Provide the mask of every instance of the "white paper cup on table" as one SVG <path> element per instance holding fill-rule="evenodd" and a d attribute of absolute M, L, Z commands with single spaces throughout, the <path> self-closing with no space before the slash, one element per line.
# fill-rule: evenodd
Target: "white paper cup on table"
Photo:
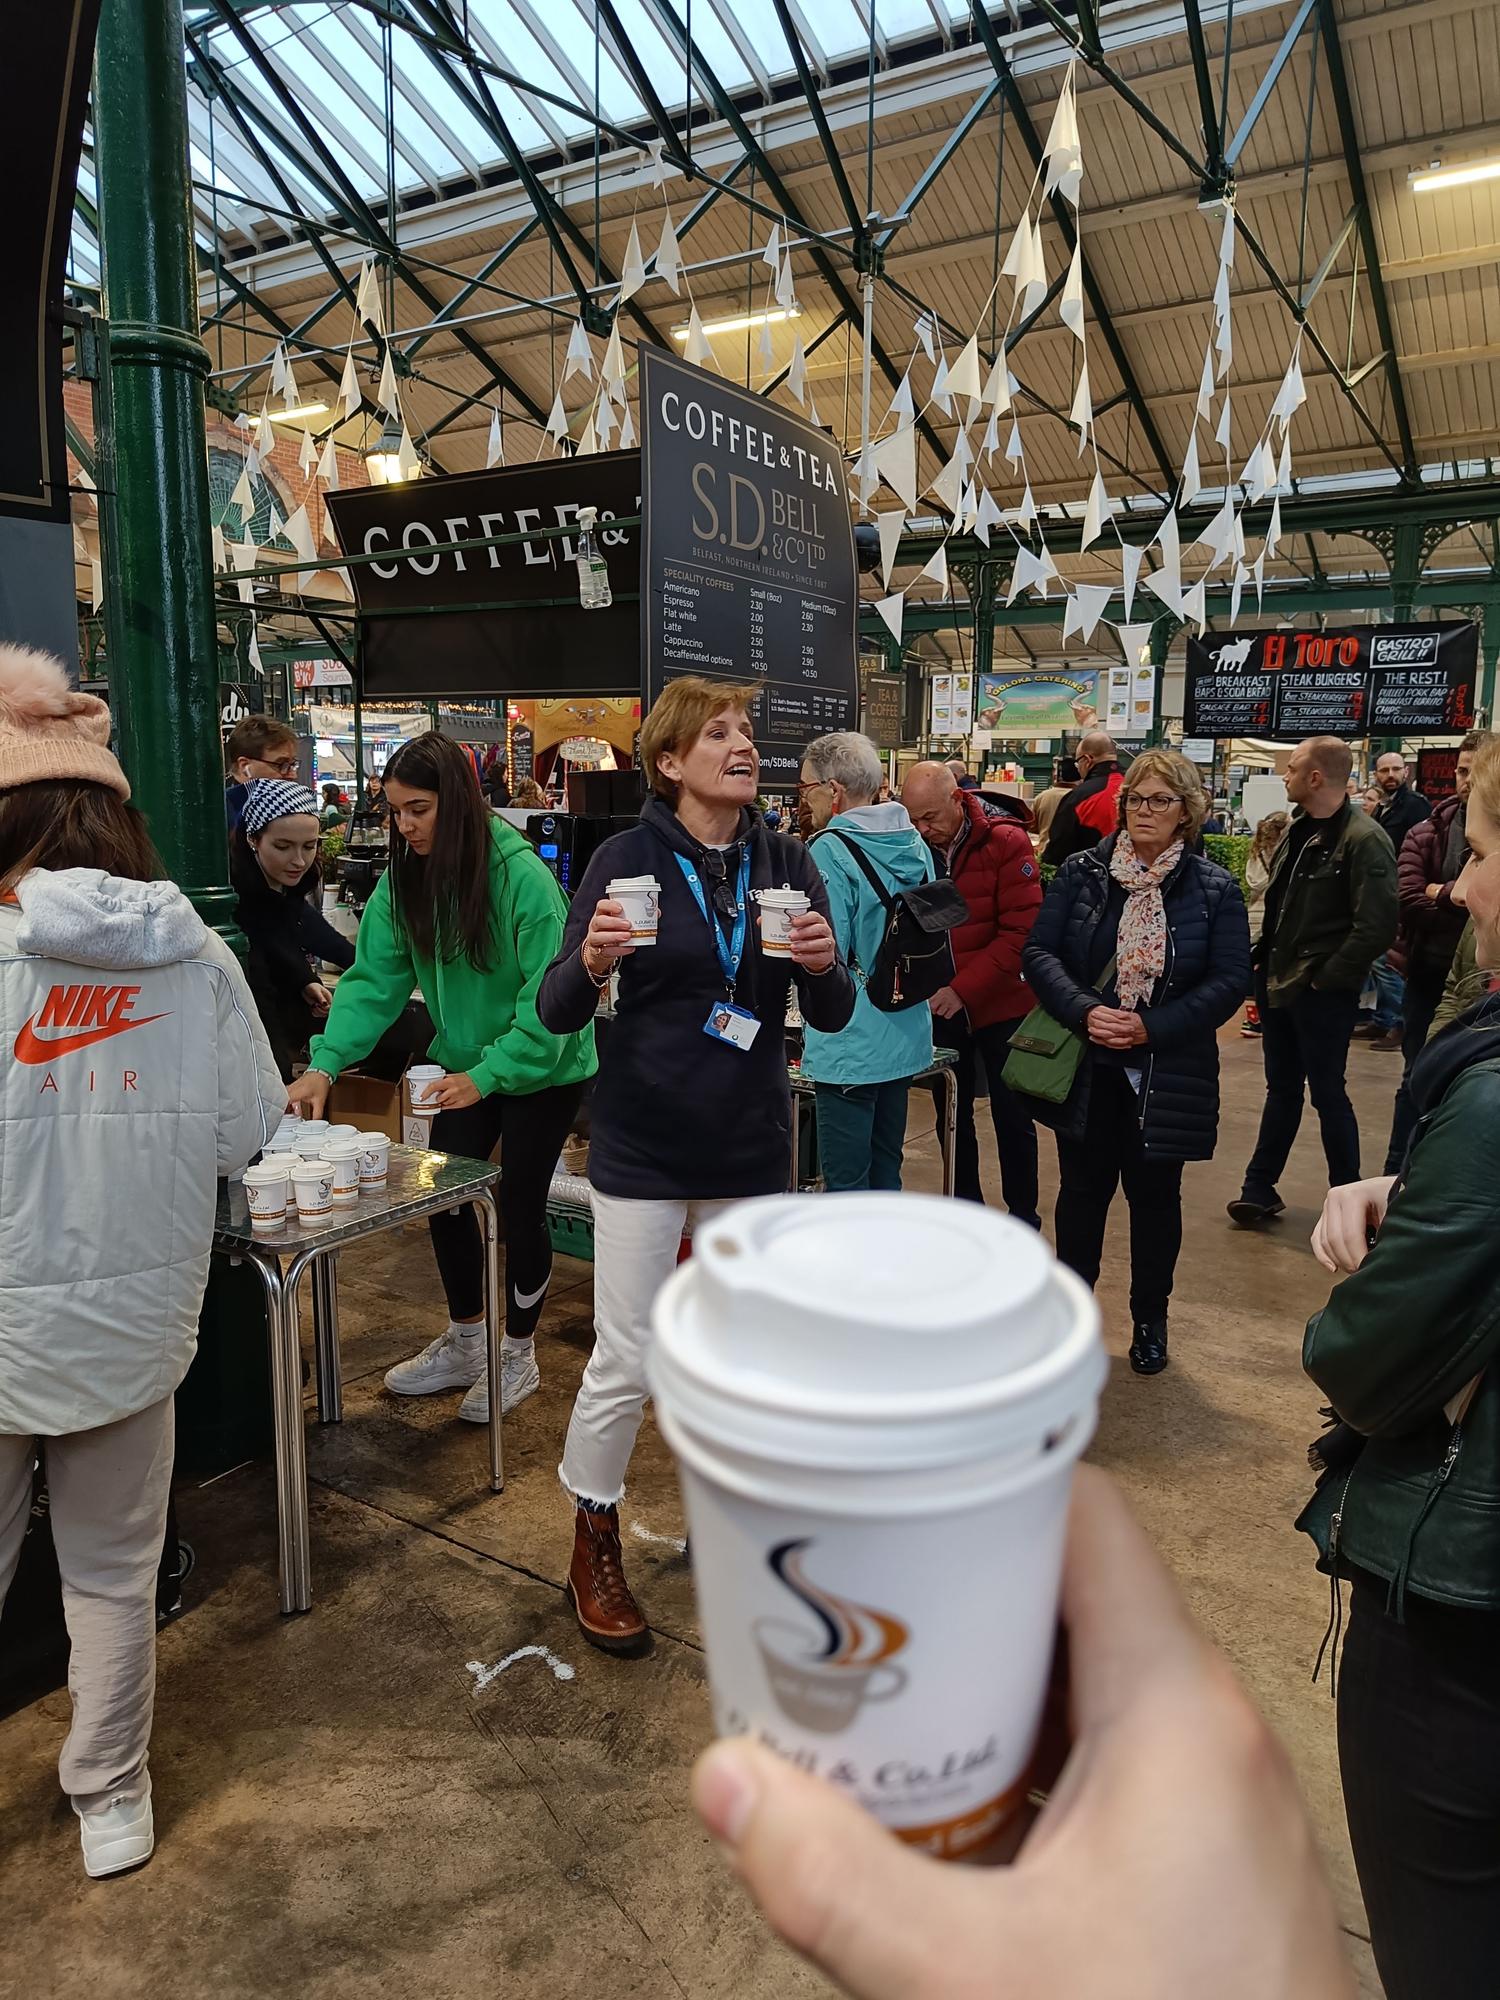
<path fill-rule="evenodd" d="M 359 1128 L 351 1123 L 332 1123 L 329 1127 L 326 1139 L 330 1142 L 335 1140 L 355 1138 L 359 1137 Z"/>
<path fill-rule="evenodd" d="M 434 1105 L 424 1105 L 424 1095 L 429 1088 L 443 1080 L 447 1072 L 437 1064 L 410 1065 L 406 1073 L 406 1099 L 403 1121 L 403 1139 L 406 1145 L 426 1150 L 430 1145 L 431 1125 L 438 1108 Z"/>
<path fill-rule="evenodd" d="M 771 888 L 753 892 L 761 913 L 761 948 L 765 955 L 782 958 L 791 958 L 791 923 L 794 918 L 806 914 L 810 908 L 810 899 L 805 892 L 785 888 L 780 889 Z"/>
<path fill-rule="evenodd" d="M 906 1193 L 774 1198 L 737 1204 L 697 1231 L 693 1256 L 657 1295 L 647 1370 L 659 1425 L 679 1463 L 717 1730 L 752 1735 L 857 1798 L 900 1837 L 945 1860 L 980 1855 L 1023 1801 L 1051 1663 L 1072 1468 L 1092 1435 L 1107 1365 L 1093 1296 L 1030 1229 L 981 1207 Z"/>
<path fill-rule="evenodd" d="M 284 1227 L 288 1208 L 289 1173 L 284 1156 L 280 1159 L 266 1159 L 245 1169 L 243 1178 L 252 1230 L 258 1232 L 274 1232 Z"/>
<path fill-rule="evenodd" d="M 299 1221 L 303 1224 L 325 1221 L 331 1216 L 333 1175 L 329 1163 L 321 1160 L 313 1161 L 300 1158 L 292 1176 Z"/>
<path fill-rule="evenodd" d="M 628 878 L 615 878 L 606 885 L 606 898 L 621 903 L 622 910 L 631 927 L 631 942 L 634 947 L 654 946 L 657 941 L 660 909 L 660 885 L 655 877 L 648 875 Z"/>
<path fill-rule="evenodd" d="M 309 1146 L 320 1147 L 330 1135 L 330 1122 L 322 1119 L 300 1121 L 294 1134 L 294 1142 L 295 1150 L 302 1152 Z"/>
<path fill-rule="evenodd" d="M 284 1206 L 287 1214 L 294 1214 L 296 1210 L 296 1200 L 291 1178 L 293 1170 L 300 1162 L 300 1156 L 293 1151 L 279 1149 L 263 1153 L 261 1166 L 273 1165 L 281 1170 L 286 1183 Z"/>
<path fill-rule="evenodd" d="M 359 1153 L 359 1178 L 362 1192 L 375 1192 L 387 1186 L 391 1140 L 388 1135 L 380 1132 L 366 1131 L 358 1135 Z"/>
<path fill-rule="evenodd" d="M 323 1150 L 322 1160 L 332 1171 L 331 1198 L 334 1206 L 349 1206 L 357 1203 L 360 1191 L 360 1164 L 363 1148 L 357 1138 L 329 1139 Z"/>

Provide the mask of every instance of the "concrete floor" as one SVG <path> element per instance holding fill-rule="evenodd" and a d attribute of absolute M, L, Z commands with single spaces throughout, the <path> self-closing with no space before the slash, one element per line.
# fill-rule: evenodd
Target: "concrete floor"
<path fill-rule="evenodd" d="M 542 1328 L 543 1389 L 506 1426 L 507 1492 L 486 1492 L 483 1431 L 454 1421 L 457 1396 L 399 1403 L 381 1390 L 380 1373 L 439 1329 L 443 1312 L 425 1231 L 411 1231 L 342 1271 L 347 1421 L 309 1434 L 315 1603 L 311 1616 L 283 1621 L 275 1608 L 272 1480 L 264 1462 L 178 1494 L 182 1531 L 200 1551 L 185 1616 L 162 1634 L 153 1768 L 160 1849 L 147 1870 L 106 1884 L 88 1884 L 54 1768 L 68 1703 L 55 1693 L 0 1721 L 0 1903 L 6 1914 L 6 1989 L 39 2000 L 97 1990 L 116 2000 L 229 2000 L 287 1990 L 324 1999 L 420 1991 L 429 2000 L 493 1991 L 557 2000 L 780 1999 L 829 1989 L 774 1942 L 726 1875 L 686 1804 L 686 1773 L 709 1731 L 703 1667 L 673 1471 L 648 1418 L 624 1512 L 633 1579 L 658 1637 L 648 1662 L 614 1662 L 582 1644 L 561 1593 L 571 1538 L 553 1467 L 591 1339 L 589 1265 L 560 1262 Z M 1161 1379 L 1138 1381 L 1125 1367 L 1124 1227 L 1112 1228 L 1102 1294 L 1113 1369 L 1093 1457 L 1115 1472 L 1194 1605 L 1291 1751 L 1322 1840 L 1364 1994 L 1378 1995 L 1343 1825 L 1328 1686 L 1309 1683 L 1328 1595 L 1291 1523 L 1310 1484 L 1304 1456 L 1319 1400 L 1298 1367 L 1302 1324 L 1327 1291 L 1306 1244 L 1323 1190 L 1315 1128 L 1305 1127 L 1283 1188 L 1289 1214 L 1264 1237 L 1234 1231 L 1223 1214 L 1252 1141 L 1260 1099 L 1259 1050 L 1229 1029 L 1220 1158 L 1187 1173 L 1187 1231 L 1173 1311 L 1173 1365 Z M 1381 1159 L 1398 1059 L 1356 1046 L 1350 1067 L 1370 1171 Z M 523 1658 L 479 1691 L 475 1672 L 526 1646 L 546 1647 L 575 1672 L 561 1680 L 542 1657 Z M 937 1186 L 936 1150 L 914 1115 L 910 1183 Z M 1042 1138 L 1046 1192 L 1056 1185 L 1050 1138 Z"/>

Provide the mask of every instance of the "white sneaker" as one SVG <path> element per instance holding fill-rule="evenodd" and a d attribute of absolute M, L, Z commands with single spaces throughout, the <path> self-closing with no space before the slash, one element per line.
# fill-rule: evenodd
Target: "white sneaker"
<path fill-rule="evenodd" d="M 143 1865 L 154 1852 L 154 1826 L 149 1776 L 145 1793 L 138 1799 L 116 1799 L 103 1809 L 79 1815 L 82 1851 L 86 1874 L 92 1878 L 106 1877 Z"/>
<path fill-rule="evenodd" d="M 507 1353 L 502 1348 L 501 1369 L 501 1411 L 505 1416 L 540 1387 L 540 1374 L 533 1349 L 525 1353 Z M 487 1368 L 470 1389 L 460 1405 L 459 1415 L 464 1421 L 487 1424 L 490 1418 Z"/>
<path fill-rule="evenodd" d="M 458 1387 L 468 1388 L 483 1376 L 485 1365 L 485 1341 L 482 1327 L 474 1338 L 465 1339 L 450 1325 L 442 1334 L 428 1344 L 419 1354 L 387 1371 L 384 1377 L 385 1388 L 398 1395 L 420 1396 Z"/>

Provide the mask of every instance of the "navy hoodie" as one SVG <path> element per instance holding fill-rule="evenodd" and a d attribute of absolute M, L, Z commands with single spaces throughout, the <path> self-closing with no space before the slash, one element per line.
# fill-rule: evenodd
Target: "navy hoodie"
<path fill-rule="evenodd" d="M 790 1175 L 790 1099 L 783 1023 L 793 977 L 807 1024 L 834 1033 L 851 1019 L 856 993 L 842 958 L 819 978 L 760 951 L 757 907 L 752 903 L 734 1002 L 763 1023 L 750 1050 L 742 1052 L 703 1033 L 711 1006 L 725 998 L 724 976 L 710 930 L 678 863 L 679 854 L 695 866 L 709 910 L 714 906 L 701 848 L 663 801 L 651 799 L 636 825 L 599 846 L 574 897 L 561 951 L 544 976 L 537 1000 L 539 1019 L 555 1034 L 576 1033 L 593 1019 L 599 994 L 581 961 L 581 946 L 592 915 L 612 878 L 650 874 L 661 884 L 658 942 L 621 959 L 616 1019 L 600 1043 L 601 1065 L 591 1104 L 590 1180 L 604 1194 L 633 1199 L 712 1199 L 756 1196 L 785 1191 Z M 797 839 L 767 830 L 758 811 L 746 809 L 736 845 L 724 855 L 730 885 L 737 881 L 742 851 L 749 847 L 751 889 L 786 887 L 805 890 L 815 911 L 829 917 L 827 890 L 811 856 Z"/>

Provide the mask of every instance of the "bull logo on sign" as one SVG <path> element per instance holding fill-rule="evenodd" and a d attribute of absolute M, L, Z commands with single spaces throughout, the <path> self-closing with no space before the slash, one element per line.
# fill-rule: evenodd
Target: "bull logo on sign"
<path fill-rule="evenodd" d="M 1222 645 L 1214 653 L 1215 666 L 1220 669 L 1228 667 L 1239 668 L 1247 665 L 1253 641 L 1248 637 Z"/>

